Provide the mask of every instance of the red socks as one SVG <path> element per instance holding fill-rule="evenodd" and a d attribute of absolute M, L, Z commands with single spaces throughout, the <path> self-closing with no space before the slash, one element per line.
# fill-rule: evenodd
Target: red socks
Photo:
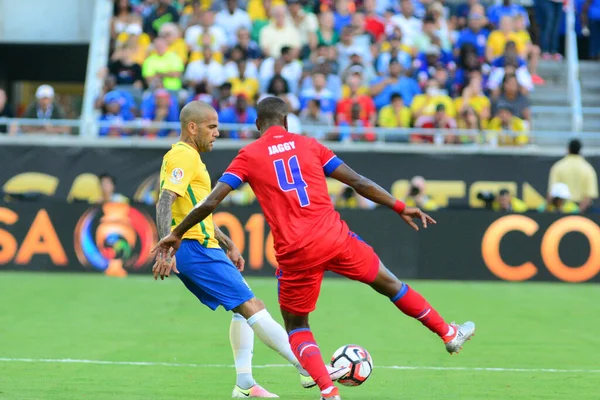
<path fill-rule="evenodd" d="M 289 340 L 292 350 L 302 366 L 310 375 L 322 391 L 334 386 L 323 361 L 320 350 L 315 341 L 312 332 L 307 328 L 293 329 L 289 334 Z"/>
<path fill-rule="evenodd" d="M 440 338 L 445 339 L 445 337 L 449 332 L 449 326 L 433 307 L 417 292 L 404 283 L 402 283 L 402 287 L 398 294 L 391 299 L 398 309 L 405 314 L 418 320 L 433 332 L 437 334 Z"/>

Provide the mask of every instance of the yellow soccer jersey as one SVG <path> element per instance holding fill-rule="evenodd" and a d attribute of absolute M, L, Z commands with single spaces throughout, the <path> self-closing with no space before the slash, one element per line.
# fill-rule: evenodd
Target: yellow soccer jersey
<path fill-rule="evenodd" d="M 167 189 L 179 195 L 172 206 L 172 218 L 171 229 L 178 225 L 191 210 L 211 192 L 211 180 L 205 165 L 202 161 L 198 152 L 189 145 L 183 142 L 178 142 L 164 155 L 160 175 L 160 191 Z M 190 229 L 182 238 L 187 239 L 196 239 L 206 248 L 219 248 L 218 242 L 215 238 L 213 221 L 211 215 L 198 225 Z"/>

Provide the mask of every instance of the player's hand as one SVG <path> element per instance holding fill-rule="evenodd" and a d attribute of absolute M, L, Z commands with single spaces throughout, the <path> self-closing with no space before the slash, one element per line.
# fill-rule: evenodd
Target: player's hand
<path fill-rule="evenodd" d="M 160 275 L 161 280 L 164 280 L 165 277 L 169 278 L 171 271 L 172 271 L 179 275 L 179 272 L 176 267 L 176 259 L 174 256 L 174 252 L 169 252 L 166 256 L 162 253 L 157 253 L 156 257 L 156 261 L 152 269 L 153 275 L 156 281 Z"/>
<path fill-rule="evenodd" d="M 243 272 L 245 264 L 245 261 L 239 250 L 234 246 L 226 252 L 227 255 L 237 269 L 241 272 Z"/>
<path fill-rule="evenodd" d="M 404 221 L 414 229 L 418 232 L 419 228 L 418 225 L 412 219 L 420 219 L 422 223 L 424 228 L 427 228 L 428 224 L 436 224 L 437 222 L 431 217 L 427 214 L 423 212 L 418 208 L 414 207 L 406 207 L 400 216 Z"/>

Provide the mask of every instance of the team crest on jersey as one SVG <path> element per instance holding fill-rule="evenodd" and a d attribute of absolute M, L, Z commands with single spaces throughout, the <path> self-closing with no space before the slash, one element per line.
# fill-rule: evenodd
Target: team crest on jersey
<path fill-rule="evenodd" d="M 184 171 L 180 168 L 174 168 L 172 172 L 172 181 L 174 181 L 176 183 L 180 182 L 183 179 L 184 175 Z"/>

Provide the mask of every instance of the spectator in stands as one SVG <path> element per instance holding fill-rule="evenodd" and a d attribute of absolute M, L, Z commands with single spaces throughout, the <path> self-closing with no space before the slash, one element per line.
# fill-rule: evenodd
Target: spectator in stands
<path fill-rule="evenodd" d="M 435 111 L 433 115 L 422 115 L 415 120 L 415 128 L 446 130 L 447 129 L 455 129 L 457 125 L 455 119 L 447 113 L 446 106 L 442 103 L 435 105 Z M 421 134 L 415 134 L 411 135 L 410 140 L 413 143 L 438 143 L 438 139 L 442 144 L 445 140 L 448 143 L 454 143 L 456 141 L 454 136 L 446 136 L 446 138 L 436 134 L 435 136 L 430 133 L 425 133 Z"/>
<path fill-rule="evenodd" d="M 113 40 L 117 38 L 119 34 L 123 33 L 126 29 L 129 24 L 133 22 L 135 18 L 135 14 L 133 12 L 133 8 L 131 5 L 129 0 L 115 0 L 113 8 L 113 16 L 111 22 L 111 37 Z"/>
<path fill-rule="evenodd" d="M 303 9 L 300 0 L 288 0 L 287 3 L 291 21 L 294 26 L 300 34 L 301 49 L 301 58 L 303 59 L 308 58 L 310 50 L 310 44 L 317 42 L 317 32 L 319 25 L 317 18 L 312 12 L 308 12 Z"/>
<path fill-rule="evenodd" d="M 338 55 L 338 62 L 341 70 L 343 70 L 347 67 L 349 63 L 349 59 L 352 54 L 356 52 L 363 55 L 369 50 L 354 44 L 354 31 L 353 27 L 348 25 L 343 28 L 341 35 L 340 40 L 336 46 L 337 51 Z"/>
<path fill-rule="evenodd" d="M 319 14 L 319 27 L 316 33 L 316 41 L 311 46 L 312 51 L 318 46 L 335 46 L 340 41 L 340 37 L 336 30 L 334 25 L 335 23 L 334 14 L 330 11 L 326 11 Z"/>
<path fill-rule="evenodd" d="M 376 42 L 379 42 L 384 39 L 385 35 L 385 20 L 381 16 L 377 14 L 376 7 L 377 0 L 365 0 L 363 5 L 365 16 L 365 30 L 371 34 L 375 39 Z"/>
<path fill-rule="evenodd" d="M 36 89 L 36 101 L 29 105 L 22 118 L 38 119 L 44 121 L 59 119 L 65 119 L 66 117 L 62 107 L 55 101 L 55 93 L 53 87 L 44 83 Z M 22 130 L 27 133 L 40 133 L 59 134 L 70 133 L 70 127 L 58 126 L 47 124 L 46 125 L 28 126 L 23 126 Z"/>
<path fill-rule="evenodd" d="M 502 55 L 504 53 L 507 42 L 511 41 L 515 42 L 517 55 L 526 60 L 527 44 L 523 42 L 523 38 L 515 33 L 514 28 L 513 18 L 509 16 L 503 16 L 500 20 L 500 25 L 498 30 L 491 32 L 488 38 L 486 49 L 486 59 L 491 62 Z M 551 0 L 543 0 L 547 2 Z"/>
<path fill-rule="evenodd" d="M 179 14 L 176 8 L 172 4 L 172 0 L 158 0 L 156 4 L 144 22 L 144 31 L 152 36 L 156 36 L 163 24 L 170 22 L 178 23 L 179 19 Z"/>
<path fill-rule="evenodd" d="M 409 191 L 407 195 L 404 200 L 405 204 L 410 207 L 418 207 L 425 211 L 435 211 L 439 209 L 437 202 L 427 195 L 426 190 L 426 183 L 425 179 L 421 176 L 416 176 L 411 179 Z"/>
<path fill-rule="evenodd" d="M 219 88 L 216 98 L 213 105 L 217 112 L 220 112 L 225 109 L 234 105 L 235 103 L 235 98 L 232 94 L 232 84 L 229 82 L 224 82 Z"/>
<path fill-rule="evenodd" d="M 0 118 L 14 118 L 14 115 L 9 104 L 8 105 L 6 91 L 0 87 Z M 8 134 L 12 135 L 16 134 L 17 128 L 16 124 L 6 125 L 2 124 L 0 127 L 0 134 L 4 134 L 8 133 Z"/>
<path fill-rule="evenodd" d="M 197 86 L 200 82 L 206 82 L 210 88 L 216 88 L 223 84 L 228 79 L 224 67 L 213 58 L 212 49 L 210 46 L 205 46 L 202 51 L 203 55 L 203 59 L 190 62 L 187 67 L 184 76 L 184 81 L 187 88 Z M 237 65 L 235 68 L 237 73 Z"/>
<path fill-rule="evenodd" d="M 455 46 L 455 54 L 457 57 L 460 53 L 460 49 L 466 44 L 472 44 L 477 50 L 477 54 L 480 59 L 484 59 L 487 41 L 490 33 L 487 29 L 485 29 L 486 20 L 484 15 L 471 12 L 468 17 L 468 27 L 461 31 Z"/>
<path fill-rule="evenodd" d="M 148 84 L 152 87 L 156 87 L 157 83 L 152 81 L 158 80 L 166 90 L 178 90 L 182 87 L 181 76 L 185 68 L 183 63 L 178 55 L 172 52 L 167 52 L 167 43 L 164 38 L 158 37 L 154 41 L 154 46 L 156 53 L 149 56 L 143 64 L 142 74 Z"/>
<path fill-rule="evenodd" d="M 472 107 L 476 112 L 485 125 L 490 117 L 491 115 L 491 104 L 489 98 L 484 94 L 483 85 L 483 80 L 481 72 L 477 70 L 469 71 L 469 78 L 468 83 L 462 90 L 462 96 L 457 98 L 455 101 L 455 110 L 460 114 L 469 107 Z"/>
<path fill-rule="evenodd" d="M 511 0 L 503 0 L 502 4 L 490 6 L 488 9 L 488 19 L 490 23 L 496 27 L 501 26 L 502 22 L 501 22 L 504 17 L 512 18 L 518 15 L 524 16 L 526 22 L 526 26 L 529 27 L 529 18 L 526 10 L 521 5 L 517 4 L 512 4 Z"/>
<path fill-rule="evenodd" d="M 209 88 L 207 84 L 206 81 L 201 81 L 192 87 L 194 92 L 188 100 L 188 102 L 195 101 L 202 101 L 206 103 L 210 104 L 214 106 L 215 100 L 212 94 L 213 90 L 209 90 Z"/>
<path fill-rule="evenodd" d="M 126 43 L 121 49 L 116 49 L 111 57 L 111 59 L 108 68 L 110 74 L 116 77 L 116 84 L 122 86 L 131 86 L 139 90 L 142 90 L 144 86 L 141 65 L 134 61 L 134 48 L 130 43 Z"/>
<path fill-rule="evenodd" d="M 579 214 L 580 209 L 575 202 L 571 200 L 571 194 L 568 185 L 562 182 L 556 182 L 551 186 L 549 194 L 549 200 L 542 203 L 538 208 L 539 212 L 557 213 L 568 214 Z"/>
<path fill-rule="evenodd" d="M 457 18 L 457 25 L 459 29 L 463 29 L 467 26 L 469 17 L 471 13 L 479 14 L 484 16 L 485 21 L 484 26 L 486 22 L 487 24 L 487 20 L 484 13 L 480 13 L 472 8 L 476 5 L 480 5 L 479 0 L 466 0 L 468 1 L 458 4 L 454 13 Z"/>
<path fill-rule="evenodd" d="M 103 99 L 102 114 L 99 119 L 100 122 L 110 123 L 110 125 L 100 127 L 99 132 L 99 136 L 127 136 L 131 134 L 131 129 L 122 127 L 122 121 L 134 121 L 134 116 L 127 107 L 127 101 L 123 95 L 118 91 L 111 91 L 106 94 Z"/>
<path fill-rule="evenodd" d="M 542 8 L 544 12 L 543 21 L 540 45 L 541 43 L 542 58 L 546 60 L 552 59 L 557 60 L 562 60 L 562 56 L 558 53 L 559 47 L 559 40 L 561 20 L 563 9 L 563 0 L 540 0 L 542 4 Z"/>
<path fill-rule="evenodd" d="M 382 107 L 379 112 L 378 121 L 378 126 L 386 128 L 406 128 L 410 127 L 411 121 L 411 115 L 410 108 L 405 106 L 402 97 L 399 93 L 393 93 L 391 96 L 391 104 Z"/>
<path fill-rule="evenodd" d="M 289 88 L 288 82 L 282 75 L 278 74 L 271 79 L 267 88 L 266 93 L 258 100 L 260 101 L 264 98 L 269 96 L 273 96 L 281 98 L 287 103 L 291 111 L 291 112 L 295 113 L 299 111 L 300 107 L 300 103 L 298 98 L 295 94 L 291 92 Z"/>
<path fill-rule="evenodd" d="M 167 51 L 172 52 L 178 55 L 184 64 L 186 64 L 188 60 L 188 49 L 187 45 L 181 36 L 181 32 L 178 25 L 171 22 L 169 22 L 162 25 L 159 31 L 159 36 L 165 39 L 167 43 Z"/>
<path fill-rule="evenodd" d="M 358 103 L 351 104 L 348 119 L 337 123 L 340 127 L 339 136 L 339 140 L 343 142 L 358 141 L 375 141 L 377 137 L 370 129 L 366 130 L 362 130 L 366 128 L 372 128 L 373 126 L 369 120 L 365 116 L 365 114 Z"/>
<path fill-rule="evenodd" d="M 228 80 L 232 85 L 232 93 L 236 96 L 242 94 L 246 96 L 246 100 L 253 104 L 259 92 L 259 82 L 256 78 L 250 77 L 245 75 L 246 73 L 248 63 L 246 59 L 242 58 L 236 62 L 238 71 L 237 76 L 233 77 Z"/>
<path fill-rule="evenodd" d="M 132 50 L 132 61 L 137 64 L 142 65 L 146 59 L 151 42 L 150 36 L 142 31 L 141 23 L 133 23 L 128 25 L 125 31 L 119 35 L 117 39 L 116 48 L 120 49 L 126 46 L 130 47 Z"/>
<path fill-rule="evenodd" d="M 391 59 L 389 66 L 389 76 L 385 76 L 375 79 L 371 84 L 370 93 L 373 97 L 377 109 L 380 109 L 384 106 L 389 104 L 393 93 L 399 93 L 402 97 L 405 104 L 411 104 L 415 96 L 420 93 L 420 89 L 416 80 L 402 75 L 402 67 L 397 59 Z"/>
<path fill-rule="evenodd" d="M 148 106 L 143 108 L 142 113 L 143 121 L 156 123 L 179 122 L 178 107 L 176 103 L 176 99 L 165 89 L 158 89 L 152 94 L 153 102 L 148 104 Z M 162 129 L 160 128 L 153 127 L 146 130 L 146 136 L 153 136 L 161 137 L 172 136 L 176 136 L 179 134 L 177 129 L 167 128 Z"/>
<path fill-rule="evenodd" d="M 201 22 L 203 11 L 202 7 L 201 0 L 191 0 L 188 6 L 188 12 L 183 12 L 180 16 L 180 22 L 179 20 L 180 27 L 185 33 L 186 29 L 194 25 L 199 25 Z"/>
<path fill-rule="evenodd" d="M 123 195 L 115 192 L 116 181 L 115 177 L 107 173 L 104 173 L 98 176 L 102 195 L 101 198 L 101 203 L 117 202 L 122 203 L 129 203 L 129 199 Z"/>
<path fill-rule="evenodd" d="M 473 107 L 469 106 L 463 107 L 459 114 L 459 118 L 457 122 L 457 127 L 462 130 L 469 130 L 479 132 L 477 133 L 470 133 L 464 134 L 462 133 L 458 136 L 457 141 L 464 144 L 468 143 L 479 142 L 482 135 L 482 125 L 481 120 L 479 116 Z"/>
<path fill-rule="evenodd" d="M 223 28 L 227 34 L 228 46 L 232 47 L 236 45 L 236 36 L 239 29 L 243 28 L 248 30 L 252 29 L 252 24 L 249 16 L 247 12 L 238 7 L 238 3 L 237 0 L 226 0 L 226 7 L 217 13 L 215 21 L 217 25 Z"/>
<path fill-rule="evenodd" d="M 427 83 L 426 89 L 424 94 L 416 95 L 411 103 L 411 110 L 414 120 L 418 120 L 421 116 L 433 116 L 437 113 L 437 105 L 444 104 L 444 111 L 449 116 L 453 118 L 456 116 L 455 106 L 453 100 L 446 94 L 440 90 L 439 82 L 435 79 L 430 79 Z"/>
<path fill-rule="evenodd" d="M 294 56 L 294 51 L 290 47 L 284 46 L 281 50 L 281 57 L 278 59 L 271 57 L 267 58 L 260 64 L 259 75 L 262 90 L 265 90 L 274 76 L 279 73 L 287 80 L 291 92 L 296 93 L 297 91 L 299 82 L 302 76 L 302 64 Z M 279 68 L 281 68 L 280 73 Z"/>
<path fill-rule="evenodd" d="M 492 209 L 495 211 L 500 211 L 512 213 L 523 213 L 527 211 L 528 207 L 524 201 L 519 199 L 512 195 L 508 189 L 504 188 L 499 191 L 498 195 L 492 204 Z"/>
<path fill-rule="evenodd" d="M 336 104 L 335 95 L 326 86 L 326 78 L 324 73 L 318 71 L 312 74 L 312 87 L 302 90 L 300 98 L 301 109 L 305 109 L 307 106 L 309 101 L 315 99 L 320 101 L 321 111 L 327 115 L 333 115 L 336 109 Z"/>
<path fill-rule="evenodd" d="M 401 65 L 404 70 L 409 71 L 412 63 L 411 48 L 402 45 L 402 29 L 395 27 L 392 34 L 388 38 L 389 50 L 380 52 L 376 62 L 377 68 L 377 73 L 381 75 L 387 75 L 389 72 L 389 63 L 392 58 L 396 59 Z"/>
<path fill-rule="evenodd" d="M 519 42 L 524 42 L 526 45 L 526 55 L 528 62 L 528 69 L 535 84 L 543 84 L 544 81 L 537 73 L 538 62 L 540 57 L 541 51 L 539 46 L 533 44 L 525 23 L 525 18 L 520 14 L 514 17 L 515 33 L 519 39 Z"/>
<path fill-rule="evenodd" d="M 364 78 L 364 81 L 369 82 L 373 81 L 377 76 L 372 63 L 364 61 L 362 57 L 362 52 L 357 48 L 350 50 L 349 64 L 347 66 L 343 71 L 340 77 L 345 80 L 349 75 L 358 73 L 361 77 L 361 82 Z"/>
<path fill-rule="evenodd" d="M 239 46 L 236 46 L 231 49 L 229 60 L 225 65 L 225 75 L 228 80 L 234 78 L 239 78 L 238 61 L 242 60 L 247 61 L 248 59 L 247 55 L 243 49 Z M 258 79 L 259 75 L 258 73 L 258 69 L 255 63 L 251 62 L 246 62 L 245 65 L 244 76 L 250 78 Z"/>
<path fill-rule="evenodd" d="M 308 133 L 313 137 L 320 139 L 324 139 L 328 133 L 329 128 L 333 126 L 333 122 L 331 116 L 326 114 L 321 111 L 321 107 L 320 100 L 316 99 L 310 99 L 307 106 L 300 114 L 300 120 L 304 128 L 310 128 Z"/>
<path fill-rule="evenodd" d="M 339 125 L 344 122 L 350 123 L 352 116 L 353 106 L 358 105 L 359 111 L 359 119 L 366 126 L 375 126 L 377 118 L 377 113 L 374 102 L 370 96 L 358 93 L 362 83 L 359 76 L 354 74 L 349 76 L 347 82 L 350 92 L 350 96 L 347 98 L 338 102 L 336 112 L 336 121 Z"/>
<path fill-rule="evenodd" d="M 598 180 L 596 172 L 593 166 L 580 154 L 582 146 L 581 141 L 574 139 L 568 143 L 568 154 L 560 160 L 555 163 L 550 170 L 548 187 L 549 191 L 548 200 L 552 199 L 551 191 L 555 184 L 562 182 L 567 185 L 572 200 L 578 203 L 582 213 L 587 211 L 590 207 L 594 199 L 598 198 Z"/>
<path fill-rule="evenodd" d="M 517 80 L 516 75 L 506 75 L 503 81 L 501 94 L 495 99 L 492 112 L 496 115 L 499 104 L 504 104 L 510 107 L 513 114 L 517 117 L 530 123 L 531 119 L 530 105 L 531 105 L 529 98 L 521 93 Z"/>
<path fill-rule="evenodd" d="M 440 37 L 437 33 L 437 29 L 435 17 L 431 14 L 427 14 L 423 22 L 422 31 L 413 38 L 413 45 L 416 49 L 417 52 L 424 52 L 434 44 L 435 44 L 439 41 L 440 48 L 444 51 L 451 51 L 451 45 L 448 37 Z"/>
<path fill-rule="evenodd" d="M 600 1 L 596 0 L 586 0 L 583 6 L 583 9 L 581 15 L 581 23 L 585 32 L 589 34 L 589 57 L 596 60 L 600 59 Z"/>
<path fill-rule="evenodd" d="M 505 76 L 510 75 L 515 75 L 518 83 L 521 94 L 526 95 L 534 89 L 533 79 L 527 68 L 525 60 L 518 56 L 516 52 L 516 45 L 511 41 L 506 44 L 506 49 L 503 56 L 495 60 L 487 84 L 488 89 L 491 91 L 491 97 L 496 98 L 500 95 L 502 89 L 501 85 L 504 81 Z"/>
<path fill-rule="evenodd" d="M 259 46 L 255 41 L 251 40 L 250 33 L 248 29 L 244 28 L 240 28 L 237 33 L 237 41 L 238 45 L 241 49 L 245 51 L 246 57 L 250 60 L 254 61 L 259 62 L 262 57 L 262 53 Z"/>
<path fill-rule="evenodd" d="M 298 30 L 287 17 L 287 11 L 285 6 L 281 5 L 273 7 L 271 12 L 273 19 L 270 23 L 261 30 L 259 40 L 259 44 L 264 55 L 268 57 L 279 57 L 281 54 L 281 49 L 286 46 L 292 48 L 297 55 L 302 45 L 300 34 Z"/>
<path fill-rule="evenodd" d="M 355 46 L 358 46 L 364 49 L 362 55 L 366 63 L 370 63 L 373 59 L 373 54 L 376 50 L 372 48 L 376 38 L 365 29 L 365 14 L 361 12 L 357 12 L 352 15 L 351 26 L 353 30 L 353 41 Z"/>
<path fill-rule="evenodd" d="M 411 47 L 415 46 L 415 42 L 417 38 L 421 33 L 422 29 L 422 21 L 414 16 L 414 4 L 412 0 L 400 0 L 401 13 L 391 17 L 391 23 L 402 30 L 403 44 Z M 428 23 L 434 22 L 433 20 Z"/>
<path fill-rule="evenodd" d="M 334 23 L 334 27 L 338 34 L 341 34 L 343 28 L 351 23 L 353 13 L 356 12 L 355 5 L 352 1 L 348 0 L 336 0 L 335 4 Z"/>
<path fill-rule="evenodd" d="M 257 116 L 255 108 L 248 105 L 248 98 L 243 93 L 236 96 L 235 106 L 230 107 L 222 110 L 219 114 L 219 121 L 224 124 L 254 124 L 256 120 Z M 247 129 L 242 131 L 230 131 L 227 136 L 234 139 L 247 138 L 251 137 L 251 132 Z"/>
<path fill-rule="evenodd" d="M 224 29 L 220 26 L 215 24 L 215 15 L 211 10 L 207 10 L 202 13 L 200 24 L 191 26 L 185 31 L 185 41 L 191 50 L 196 50 L 201 49 L 204 45 L 205 36 L 207 41 L 211 46 L 214 52 L 225 53 L 228 43 L 227 35 Z"/>
<path fill-rule="evenodd" d="M 431 46 L 417 56 L 413 63 L 413 68 L 418 81 L 421 86 L 424 87 L 429 79 L 435 78 L 436 72 L 440 66 L 442 71 L 453 71 L 456 67 L 455 63 L 450 59 L 449 61 L 449 53 L 443 53 L 437 45 L 433 44 Z M 446 82 L 450 88 L 451 88 L 451 83 L 447 82 L 448 76 L 446 76 L 443 82 L 439 82 L 442 89 L 446 89 Z"/>
<path fill-rule="evenodd" d="M 438 1 L 433 1 L 428 7 L 426 11 L 432 15 L 435 21 L 436 30 L 436 34 L 440 39 L 450 41 L 450 32 L 446 18 L 444 6 Z M 450 45 L 447 49 L 446 47 L 445 50 L 451 50 Z"/>
<path fill-rule="evenodd" d="M 525 124 L 523 120 L 513 115 L 512 107 L 508 103 L 500 102 L 496 107 L 495 117 L 490 120 L 487 129 L 490 131 L 496 131 L 501 132 L 498 134 L 490 133 L 490 141 L 502 145 L 507 145 L 516 146 L 528 144 L 529 140 Z"/>

